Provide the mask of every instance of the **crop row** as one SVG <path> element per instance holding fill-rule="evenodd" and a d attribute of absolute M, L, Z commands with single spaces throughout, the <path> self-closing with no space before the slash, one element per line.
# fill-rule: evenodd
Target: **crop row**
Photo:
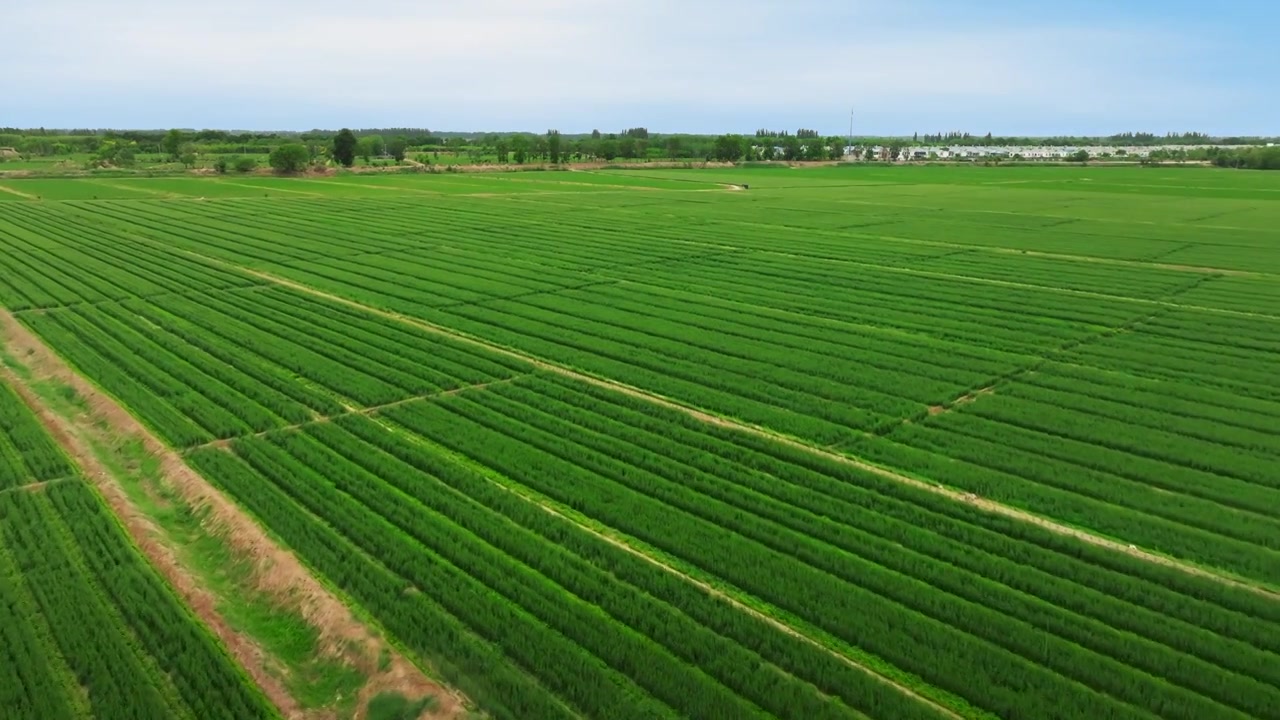
<path fill-rule="evenodd" d="M 198 300 L 180 296 L 67 308 L 24 317 L 24 321 L 85 373 L 115 394 L 169 441 L 180 447 L 272 429 L 343 411 L 342 400 L 361 405 L 375 405 L 512 376 L 523 364 L 480 354 L 460 343 L 428 337 L 402 327 L 378 333 L 376 322 L 354 327 L 334 305 L 281 289 L 206 296 Z"/>
<path fill-rule="evenodd" d="M 7 602 L 0 602 L 0 612 L 15 613 L 21 620 L 4 626 L 14 642 L 9 648 L 5 667 L 0 672 L 6 717 L 68 717 L 83 702 L 92 718 L 142 720 L 158 717 L 241 720 L 278 717 L 277 713 L 130 545 L 122 530 L 98 497 L 81 481 L 53 484 L 40 493 L 14 492 L 0 496 L 0 573 Z"/>
<path fill-rule="evenodd" d="M 746 303 L 655 286 L 597 286 L 563 294 L 535 295 L 513 301 L 455 308 L 443 317 L 446 323 L 514 346 L 819 442 L 855 442 L 850 429 L 888 428 L 897 418 L 918 416 L 925 405 L 944 405 L 967 390 L 1009 372 L 1019 361 L 1019 355 L 991 353 L 980 362 L 981 348 L 911 336 L 869 336 L 864 327 L 857 341 L 838 332 L 850 324 L 814 317 L 812 306 L 790 314 L 800 320 L 788 324 L 786 314 L 765 308 L 780 292 L 738 282 L 754 295 Z M 903 428 L 898 439 L 911 435 L 914 445 L 945 454 L 956 444 L 959 463 L 951 470 L 908 457 L 889 445 L 866 451 L 937 479 L 1075 521 L 1087 518 L 1099 500 L 1109 505 L 1091 526 L 1112 532 L 1127 525 L 1121 536 L 1175 553 L 1239 567 L 1237 541 L 1250 543 L 1269 536 L 1270 524 L 1259 517 L 1238 515 L 1214 503 L 1247 510 L 1268 504 L 1269 498 L 1237 493 L 1227 486 L 1207 484 L 1186 472 L 1223 472 L 1248 461 L 1228 442 L 1217 461 L 1197 446 L 1186 470 L 1159 474 L 1160 447 L 1186 455 L 1185 436 L 1151 426 L 1196 427 L 1219 439 L 1229 432 L 1175 419 L 1157 408 L 1106 404 L 1072 425 L 1070 406 L 1085 409 L 1072 394 L 1019 386 L 1012 392 L 1044 396 L 1029 431 L 1013 432 L 1023 446 L 987 452 L 986 429 L 971 430 L 960 440 L 941 436 L 922 446 L 927 428 Z M 1147 486 L 1182 489 L 1204 498 L 1153 507 Z M 1034 432 L 1075 439 L 1087 453 L 1085 469 L 1061 456 L 1064 443 L 1035 437 Z M 362 283 L 384 283 L 405 298 L 413 295 L 402 287 L 377 278 L 394 276 L 394 266 L 377 264 Z M 1199 533 L 1172 540 L 1177 524 L 1223 535 L 1225 544 Z M 973 410 L 992 413 L 1015 401 L 1001 396 Z M 1141 438 L 1109 429 L 1116 422 L 1131 428 L 1153 427 Z M 935 319 L 933 332 L 945 333 L 963 321 Z M 1234 433 L 1252 446 L 1267 446 L 1266 436 Z M 712 286 L 726 298 L 742 297 L 726 287 Z M 963 463 L 966 456 L 986 469 L 986 473 Z M 1057 457 L 1047 463 L 1037 462 L 1040 452 Z M 1241 480 L 1266 482 L 1249 471 Z M 832 365 L 829 357 L 840 357 L 851 365 Z M 991 332 L 994 325 L 975 326 L 973 332 Z M 1028 329 L 1009 327 L 1023 337 L 1032 337 Z M 726 272 L 708 269 L 704 281 Z M 1151 515 L 1134 521 L 1130 509 Z M 1084 498 L 1064 496 L 1062 490 L 1084 494 Z M 681 273 L 698 272 L 697 266 L 684 266 Z M 1095 445 L 1102 435 L 1111 448 Z M 990 419 L 1016 422 L 1004 415 Z M 929 375 L 943 384 L 930 386 Z"/>
<path fill-rule="evenodd" d="M 1140 330 L 1127 337 L 1113 337 L 1104 341 L 1081 346 L 1058 355 L 1057 360 L 1144 377 L 1173 380 L 1181 383 L 1224 390 L 1233 394 L 1273 402 L 1280 402 L 1280 390 L 1266 370 L 1247 360 L 1237 364 L 1229 357 L 1225 358 L 1210 352 L 1198 352 L 1181 345 L 1160 345 Z"/>
<path fill-rule="evenodd" d="M 598 511 L 602 522 L 685 558 L 841 637 L 959 694 L 948 659 L 971 663 L 990 672 L 991 697 L 968 699 L 1002 713 L 1009 709 L 992 707 L 1004 678 L 1017 677 L 1040 698 L 1053 696 L 1054 676 L 1040 669 L 1023 673 L 1020 655 L 1108 693 L 1141 694 L 1121 666 L 1113 666 L 1106 677 L 1091 674 L 1108 665 L 1097 656 L 1085 661 L 1072 643 L 1098 644 L 1106 634 L 1096 626 L 1086 638 L 1079 619 L 1052 624 L 1053 632 L 1069 634 L 1062 646 L 1040 636 L 1050 649 L 1022 640 L 1028 622 L 1044 630 L 1046 607 L 1019 611 L 1017 602 L 1002 608 L 1003 614 L 980 618 L 997 599 L 996 586 L 957 576 L 950 563 L 940 563 L 931 575 L 928 562 L 903 554 L 900 545 L 887 541 L 878 555 L 867 556 L 875 547 L 863 533 L 840 526 L 840 521 L 816 522 L 811 510 L 798 512 L 790 502 L 763 498 L 730 481 L 670 460 L 679 450 L 668 442 L 662 455 L 637 449 L 625 425 L 595 421 L 596 427 L 570 422 L 567 411 L 549 403 L 543 411 L 536 399 L 523 409 L 500 397 L 515 391 L 511 385 L 488 393 L 452 397 L 436 403 L 399 406 L 382 414 L 427 434 L 435 441 L 484 461 L 501 472 L 590 515 Z M 920 657 L 894 657 L 894 649 L 880 644 L 873 630 L 880 621 L 913 626 L 915 640 L 930 645 L 932 667 L 919 663 Z M 1192 672 L 1189 665 L 1182 681 L 1212 694 L 1212 687 L 1196 680 L 1207 667 Z M 1120 656 L 1142 665 L 1156 655 L 1150 648 Z M 1177 661 L 1159 670 L 1162 677 L 1176 676 Z M 905 609 L 915 618 L 912 622 L 890 620 Z M 732 537 L 718 537 L 709 529 L 733 529 Z M 688 453 L 686 463 L 707 453 Z M 767 587 L 759 583 L 764 576 L 774 579 Z M 801 588 L 804 597 L 786 597 Z M 926 581 L 932 590 L 912 586 Z M 1011 620 L 1027 611 L 1024 621 Z M 1177 703 L 1196 703 L 1185 697 Z"/>
<path fill-rule="evenodd" d="M 1151 683 L 1137 667 L 1249 713 L 1267 707 L 1275 650 L 1280 647 L 1273 609 L 1209 585 L 1183 596 L 1176 588 L 1191 580 L 1148 582 L 987 530 L 935 518 L 891 521 L 884 511 L 920 515 L 919 505 L 879 498 L 887 506 L 870 514 L 835 498 L 857 496 L 852 486 L 774 461 L 780 474 L 800 475 L 833 495 L 810 495 L 772 481 L 718 493 L 708 472 L 673 465 L 663 473 L 681 482 L 661 481 L 655 473 L 664 462 L 710 463 L 733 454 L 729 441 L 680 452 L 662 418 L 649 421 L 657 431 L 645 443 L 665 451 L 640 467 L 613 472 L 622 442 L 640 441 L 595 416 L 598 432 L 564 425 L 591 415 L 548 402 L 546 393 L 577 395 L 579 405 L 597 412 L 606 405 L 583 388 L 545 386 L 531 396 L 521 383 L 485 393 L 469 394 L 427 405 L 406 405 L 384 412 L 391 419 L 619 530 L 639 538 L 853 643 L 1000 714 L 1045 713 L 1033 703 L 1045 700 L 1090 712 L 1123 711 L 1101 699 L 1112 693 L 1171 717 L 1231 717 L 1225 708 L 1177 687 Z M 315 473 L 317 464 L 329 474 L 342 465 L 324 449 L 343 447 L 338 437 L 323 429 L 319 443 L 283 440 L 294 452 L 271 451 L 264 441 L 241 441 L 236 447 L 277 483 L 289 483 L 289 497 L 336 491 L 351 497 L 367 491 L 384 472 L 355 476 L 338 491 Z M 222 453 L 209 451 L 199 456 L 206 469 L 236 494 L 264 492 L 262 484 L 229 469 Z M 350 417 L 339 423 L 397 455 L 418 453 L 367 421 Z M 344 520 L 338 527 L 353 537 L 390 522 L 373 511 Z M 906 607 L 914 607 L 890 642 L 877 640 L 873 629 Z M 1104 696 L 1053 688 L 1061 676 L 1036 667 L 1038 662 L 1078 679 Z M 355 511 L 333 498 L 311 509 L 324 518 Z M 768 454 L 758 451 L 719 469 L 768 466 Z M 400 570 L 420 593 L 435 595 L 407 562 Z M 427 544 L 441 541 L 421 534 L 406 515 L 399 531 Z M 265 521 L 274 526 L 288 501 L 261 507 Z M 848 526 L 879 521 L 884 542 Z M 639 410 L 616 406 L 607 413 L 635 420 L 645 417 Z M 1197 599 L 1200 593 L 1221 596 L 1233 610 Z M 1005 560 L 973 551 L 985 547 L 1014 553 Z M 911 589 L 907 577 L 929 577 L 930 589 Z M 983 569 L 978 576 L 955 575 L 955 564 Z M 1000 610 L 989 618 L 965 618 L 981 607 Z M 785 503 L 763 499 L 765 491 L 790 493 Z M 963 543 L 940 542 L 939 533 L 964 534 Z M 525 411 L 498 394 L 526 397 Z M 957 675 L 948 660 L 966 663 L 966 671 Z M 341 453 L 368 461 L 368 450 Z M 785 530 L 788 516 L 805 535 Z M 1130 573 L 1159 572 L 1136 563 Z M 940 613 L 951 622 L 938 626 L 930 618 Z M 1021 652 L 1034 657 L 1034 664 L 1014 660 Z M 1038 626 L 1035 641 L 1018 638 Z M 910 540 L 915 555 L 903 554 L 904 540 Z M 980 683 L 971 680 L 984 672 L 997 673 Z M 938 575 L 928 575 L 929 562 L 938 562 Z M 962 601 L 966 593 L 981 601 L 981 606 Z M 385 517 L 394 517 L 391 505 L 381 505 Z M 1102 616 L 1075 615 L 1087 607 Z M 943 505 L 952 514 L 965 512 L 959 506 Z M 304 472 L 297 457 L 312 458 Z M 927 663 L 919 648 L 930 647 Z M 393 542 L 390 530 L 379 542 Z M 895 593 L 893 582 L 908 584 Z"/>
<path fill-rule="evenodd" d="M 344 428 L 314 426 L 315 439 L 299 435 L 273 437 L 274 450 L 266 441 L 239 440 L 234 448 L 263 475 L 236 479 L 245 471 L 214 451 L 198 452 L 194 462 L 234 493 L 268 497 L 273 486 L 288 494 L 279 510 L 298 502 L 363 547 L 351 556 L 373 566 L 375 558 L 416 590 L 408 597 L 394 586 L 388 626 L 426 596 L 439 604 L 443 622 L 467 625 L 466 635 L 483 635 L 503 653 L 482 676 L 466 665 L 481 659 L 452 651 L 443 663 L 455 680 L 483 700 L 484 707 L 527 711 L 503 716 L 546 716 L 554 707 L 535 684 L 502 681 L 530 675 L 578 709 L 591 715 L 639 717 L 859 717 L 856 712 L 828 699 L 791 672 L 815 678 L 824 690 L 887 717 L 934 717 L 927 708 L 808 645 L 734 609 L 656 568 L 533 507 L 464 467 L 401 443 L 368 420 L 352 417 L 338 421 Z M 357 439 L 348 429 L 440 476 L 435 478 Z M 644 591 L 651 588 L 673 589 L 682 602 L 678 610 Z M 412 646 L 442 647 L 438 638 L 404 637 Z M 591 562 L 576 553 L 580 545 L 606 557 Z M 288 521 L 278 510 L 265 518 L 272 526 Z M 715 622 L 723 635 L 679 611 Z M 535 522 L 544 537 L 510 518 Z M 249 505 L 265 508 L 264 501 L 245 497 Z"/>
<path fill-rule="evenodd" d="M 429 218 L 423 218 L 429 228 L 446 228 L 457 232 L 450 240 L 480 247 L 497 247 L 500 238 L 504 257 L 490 259 L 490 263 L 505 265 L 513 247 L 519 248 L 530 258 L 550 264 L 550 250 L 562 253 L 580 243 L 607 250 L 593 265 L 594 269 L 615 265 L 625 268 L 634 267 L 636 234 L 654 241 L 651 246 L 675 248 L 685 243 L 672 237 L 670 231 L 643 226 L 615 228 L 584 222 L 576 228 L 573 220 L 554 226 L 520 218 L 527 226 L 516 237 L 488 232 L 489 227 L 476 219 L 466 223 L 469 213 L 453 207 L 444 212 L 434 210 Z M 844 266 L 857 269 L 856 291 L 860 293 L 872 291 L 897 298 L 909 286 L 912 297 L 959 304 L 972 311 L 994 303 L 995 293 L 987 292 L 983 285 L 960 281 L 916 278 L 904 284 L 901 274 L 868 269 L 864 266 Z M 1025 292 L 1003 288 L 1000 294 L 1000 312 L 1017 316 L 1031 309 L 1049 317 L 1062 313 L 1069 306 L 1079 306 L 1068 317 L 1091 318 L 1097 315 L 1099 302 L 1041 292 Z M 802 272 L 805 284 L 849 288 L 847 284 L 834 280 L 847 272 L 846 268 L 837 270 L 821 259 L 786 258 L 773 255 L 766 265 L 754 264 L 753 272 L 788 278 L 787 270 Z M 703 228 L 695 243 L 684 244 L 690 249 L 719 247 L 721 242 L 731 246 L 736 236 L 751 232 L 750 228 L 737 227 L 727 231 L 722 228 Z M 278 226 L 269 230 L 269 238 L 290 244 L 299 237 L 286 226 Z M 451 280 L 446 276 L 437 276 L 425 286 L 447 296 Z M 375 218 L 375 227 L 387 227 L 398 221 L 395 216 Z M 622 241 L 609 242 L 609 232 L 624 233 L 631 246 Z M 215 233 L 222 231 L 220 222 L 202 229 Z M 513 223 L 511 217 L 494 216 L 493 222 Z M 387 268 L 394 273 L 411 275 L 414 270 Z M 1135 311 L 1115 306 L 1126 317 Z M 338 260 L 324 260 L 329 265 L 344 265 Z M 494 297 L 509 294 L 508 290 L 489 294 Z M 572 228 L 572 234 L 565 234 L 565 224 Z M 1105 273 L 1108 268 L 1102 265 L 1096 272 Z M 548 242 L 554 229 L 555 244 Z M 363 281 L 356 279 L 351 283 L 358 285 Z M 833 283 L 824 283 L 828 275 Z M 1186 274 L 1170 273 L 1185 278 Z M 510 276 L 508 266 L 503 273 Z"/>
<path fill-rule="evenodd" d="M 8 289 L 3 300 L 10 309 L 47 308 L 83 302 L 100 302 L 112 299 L 246 286 L 258 282 L 248 276 L 213 268 L 204 263 L 138 244 L 97 223 L 90 227 L 82 225 L 84 219 L 67 211 L 25 207 L 7 219 L 8 227 L 0 226 L 6 251 Z M 94 242 L 86 242 L 80 233 L 91 229 Z M 111 236 L 115 242 L 102 243 L 104 235 Z"/>
<path fill-rule="evenodd" d="M 0 380 L 0 491 L 32 482 L 52 480 L 73 475 L 73 470 L 69 461 L 14 390 Z"/>

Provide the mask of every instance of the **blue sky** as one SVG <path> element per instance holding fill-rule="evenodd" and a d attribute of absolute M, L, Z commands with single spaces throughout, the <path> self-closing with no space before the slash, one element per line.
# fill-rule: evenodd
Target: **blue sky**
<path fill-rule="evenodd" d="M 1000 0 L 470 0 L 466 2 L 430 0 L 225 0 L 210 4 L 179 0 L 19 0 L 7 10 L 1 56 L 0 126 L 285 129 L 411 126 L 445 130 L 614 131 L 638 125 L 660 132 L 750 132 L 760 127 L 846 133 L 852 108 L 855 134 L 904 134 L 957 130 L 1003 134 L 1107 134 L 1123 130 L 1170 131 L 1197 130 L 1219 134 L 1280 134 L 1280 51 L 1253 38 L 1270 36 L 1280 23 L 1280 1 L 1223 0 L 1209 5 L 1182 0 L 1063 0 L 1053 4 Z"/>

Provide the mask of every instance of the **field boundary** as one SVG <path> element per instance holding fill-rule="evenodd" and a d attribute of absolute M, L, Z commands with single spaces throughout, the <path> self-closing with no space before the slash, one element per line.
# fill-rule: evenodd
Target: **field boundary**
<path fill-rule="evenodd" d="M 17 190 L 11 187 L 1 184 L 0 185 L 0 192 L 11 194 L 30 201 L 36 201 L 40 200 L 40 197 L 32 194 Z"/>
<path fill-rule="evenodd" d="M 963 716 L 935 701 L 855 660 L 813 638 L 784 621 L 752 607 L 726 592 L 704 581 L 694 577 L 631 545 L 622 539 L 597 530 L 575 520 L 549 504 L 526 496 L 511 488 L 490 479 L 493 484 L 536 506 L 543 511 L 574 526 L 587 533 L 670 574 L 712 596 L 724 601 L 738 611 L 761 620 L 781 632 L 796 638 L 814 647 L 850 667 L 871 677 L 910 698 L 954 720 L 961 720 Z"/>
<path fill-rule="evenodd" d="M 469 703 L 461 694 L 430 679 L 309 571 L 293 552 L 277 543 L 249 514 L 187 465 L 178 452 L 163 442 L 110 396 L 77 372 L 6 309 L 0 308 L 0 338 L 3 348 L 37 377 L 67 384 L 86 402 L 90 411 L 82 417 L 86 426 L 108 427 L 114 441 L 137 440 L 159 463 L 163 482 L 194 510 L 207 512 L 203 525 L 251 562 L 259 589 L 295 609 L 318 633 L 322 650 L 370 676 L 365 687 L 398 692 L 414 698 L 429 695 L 437 700 L 431 718 L 464 717 Z M 77 424 L 53 411 L 13 368 L 0 364 L 0 376 L 8 380 L 54 438 L 80 466 L 85 479 L 97 488 L 136 546 L 201 623 L 213 633 L 286 719 L 327 718 L 303 709 L 270 667 L 271 659 L 254 640 L 233 630 L 216 608 L 215 596 L 201 585 L 183 565 L 153 520 L 138 508 Z M 363 717 L 364 708 L 357 709 L 357 717 Z"/>
<path fill-rule="evenodd" d="M 812 646 L 842 663 L 955 720 L 961 720 L 964 716 L 835 648 L 829 646 L 785 621 L 760 610 L 741 600 L 733 594 L 697 577 L 630 543 L 625 534 L 600 529 L 575 517 L 578 513 L 553 501 L 549 501 L 540 493 L 512 480 L 510 485 L 494 478 L 501 475 L 467 457 L 441 447 L 433 441 L 410 433 L 384 420 L 373 418 L 374 423 L 407 442 L 420 445 L 448 457 L 452 460 L 477 470 L 479 475 L 496 488 L 622 551 L 634 556 L 732 606 L 738 611 L 756 618 L 784 633 Z"/>
<path fill-rule="evenodd" d="M 449 397 L 471 391 L 482 391 L 490 387 L 507 384 L 529 376 L 533 373 L 521 373 L 507 378 L 478 383 L 421 395 L 417 395 L 390 402 L 372 406 L 353 408 L 343 412 L 326 415 L 318 415 L 306 421 L 223 439 L 218 439 L 184 448 L 179 453 L 185 455 L 207 448 L 224 448 L 238 440 L 249 438 L 260 438 L 277 433 L 300 430 L 313 425 L 330 422 L 336 419 L 349 416 L 370 416 L 384 410 L 411 403 Z"/>
<path fill-rule="evenodd" d="M 0 495 L 11 494 L 21 492 L 39 492 L 48 486 L 65 482 L 80 480 L 78 476 L 71 475 L 42 481 L 36 481 L 14 486 L 0 490 Z M 0 372 L 0 377 L 2 377 L 12 385 L 16 385 L 18 381 L 11 373 L 6 373 Z M 32 407 L 24 395 L 23 399 L 32 410 L 36 412 L 36 408 Z M 37 412 L 38 419 L 44 419 L 39 417 Z"/>
<path fill-rule="evenodd" d="M 1235 578 L 1225 573 L 1154 552 L 1080 528 L 1063 524 L 1042 516 L 937 483 L 916 478 L 853 456 L 819 447 L 771 430 L 703 411 L 662 396 L 610 379 L 598 377 L 417 318 L 371 306 L 263 271 L 250 268 L 188 250 L 182 250 L 186 254 L 270 281 L 279 285 L 378 315 L 452 339 L 466 342 L 530 364 L 537 368 L 627 395 L 686 415 L 706 424 L 723 427 L 757 436 L 874 474 L 883 478 L 1028 524 L 1099 547 L 1128 555 L 1134 558 L 1241 589 L 1280 602 L 1280 592 L 1262 584 Z"/>

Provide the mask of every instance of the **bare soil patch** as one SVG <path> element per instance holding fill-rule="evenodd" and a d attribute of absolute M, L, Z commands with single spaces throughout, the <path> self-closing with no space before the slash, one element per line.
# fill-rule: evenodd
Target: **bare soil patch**
<path fill-rule="evenodd" d="M 318 581 L 292 553 L 276 544 L 247 514 L 183 462 L 182 458 L 115 402 L 74 371 L 9 313 L 0 309 L 0 328 L 6 345 L 37 377 L 57 380 L 72 387 L 88 405 L 90 417 L 74 424 L 52 413 L 10 369 L 0 367 L 57 440 L 80 465 L 86 477 L 98 487 L 144 553 L 198 615 L 213 630 L 287 719 L 308 717 L 271 670 L 271 661 L 259 645 L 231 629 L 216 609 L 216 599 L 200 587 L 161 538 L 161 532 L 135 506 L 95 453 L 85 435 L 101 420 L 111 438 L 137 438 L 160 462 L 163 480 L 193 508 L 206 511 L 206 530 L 225 538 L 237 553 L 251 561 L 254 579 L 259 588 L 282 605 L 294 609 L 317 630 L 322 651 L 362 672 L 378 685 L 379 691 L 392 690 L 414 699 L 430 694 L 437 699 L 434 717 L 453 718 L 466 714 L 466 699 L 430 679 L 352 614 L 350 609 Z"/>

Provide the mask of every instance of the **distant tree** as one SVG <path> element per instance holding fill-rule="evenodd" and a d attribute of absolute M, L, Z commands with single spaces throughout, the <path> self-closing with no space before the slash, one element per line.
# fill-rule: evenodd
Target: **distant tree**
<path fill-rule="evenodd" d="M 94 157 L 94 164 L 102 166 L 121 167 L 132 167 L 136 161 L 136 143 L 124 140 L 109 140 L 102 143 Z"/>
<path fill-rule="evenodd" d="M 233 166 L 236 172 L 241 173 L 248 173 L 256 169 L 259 165 L 258 160 L 250 156 L 243 156 L 236 159 Z"/>
<path fill-rule="evenodd" d="M 530 147 L 529 138 L 522 134 L 518 134 L 511 137 L 511 142 L 515 164 L 524 164 L 528 158 Z"/>
<path fill-rule="evenodd" d="M 615 139 L 606 139 L 599 141 L 597 147 L 597 151 L 600 157 L 607 161 L 611 161 L 617 157 L 619 153 L 619 142 Z"/>
<path fill-rule="evenodd" d="M 221 174 L 226 174 L 230 167 L 230 163 L 226 157 L 219 157 L 214 161 L 213 167 L 216 173 Z"/>
<path fill-rule="evenodd" d="M 1068 159 L 1073 162 L 1083 163 L 1087 163 L 1090 158 L 1088 151 L 1083 149 L 1081 149 L 1070 155 Z"/>
<path fill-rule="evenodd" d="M 639 147 L 635 136 L 628 134 L 621 138 L 618 144 L 618 150 L 620 155 L 625 158 L 634 158 L 639 156 L 638 146 Z"/>
<path fill-rule="evenodd" d="M 798 137 L 789 137 L 784 139 L 782 143 L 783 153 L 783 159 L 787 161 L 792 161 L 800 159 L 803 151 Z"/>
<path fill-rule="evenodd" d="M 172 159 L 177 160 L 180 154 L 183 141 L 183 134 L 181 130 L 175 128 L 168 131 L 161 142 L 161 146 L 164 153 Z"/>
<path fill-rule="evenodd" d="M 351 167 L 355 161 L 359 141 L 350 129 L 343 128 L 334 136 L 332 154 L 334 159 L 344 167 Z"/>
<path fill-rule="evenodd" d="M 363 137 L 358 139 L 356 149 L 356 155 L 361 158 L 368 164 L 374 155 L 378 152 L 376 148 L 372 137 Z"/>
<path fill-rule="evenodd" d="M 872 161 L 876 159 L 875 153 L 875 149 L 871 146 L 864 147 L 864 159 L 867 161 Z"/>
<path fill-rule="evenodd" d="M 269 164 L 277 172 L 281 174 L 293 174 L 303 171 L 310 162 L 311 156 L 305 145 L 298 143 L 288 143 L 278 147 L 269 154 Z"/>
<path fill-rule="evenodd" d="M 913 143 L 915 143 L 919 141 L 919 136 L 918 132 L 914 132 L 916 133 L 913 133 Z"/>
<path fill-rule="evenodd" d="M 504 164 L 509 161 L 510 147 L 505 139 L 498 139 L 495 143 L 494 147 L 497 155 L 497 162 Z"/>
<path fill-rule="evenodd" d="M 601 132 L 597 129 L 593 129 L 591 136 L 592 139 L 597 141 L 601 139 Z"/>
<path fill-rule="evenodd" d="M 714 155 L 715 159 L 726 162 L 734 162 L 740 160 L 743 156 L 743 140 L 740 136 L 728 134 L 717 137 L 714 146 Z"/>
<path fill-rule="evenodd" d="M 377 134 L 372 134 L 361 139 L 367 141 L 370 155 L 375 156 L 382 156 L 386 151 L 386 143 L 383 137 Z"/>
<path fill-rule="evenodd" d="M 386 152 L 398 162 L 402 162 L 405 158 L 408 145 L 407 139 L 402 136 L 397 136 L 386 143 Z"/>
<path fill-rule="evenodd" d="M 198 155 L 193 151 L 186 151 L 181 154 L 179 158 L 181 164 L 188 168 L 194 168 L 198 161 Z"/>
<path fill-rule="evenodd" d="M 664 145 L 667 158 L 676 158 L 680 156 L 681 150 L 681 141 L 679 137 L 675 136 L 670 136 L 665 139 Z"/>
<path fill-rule="evenodd" d="M 547 133 L 547 138 L 549 160 L 553 164 L 559 164 L 562 160 L 562 139 L 559 130 L 549 130 Z"/>

